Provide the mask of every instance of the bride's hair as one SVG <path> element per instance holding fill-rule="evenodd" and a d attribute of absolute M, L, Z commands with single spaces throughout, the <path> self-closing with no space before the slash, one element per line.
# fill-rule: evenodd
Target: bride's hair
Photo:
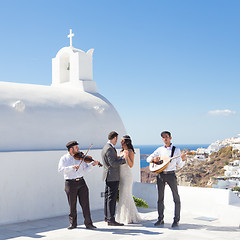
<path fill-rule="evenodd" d="M 133 147 L 131 139 L 129 135 L 124 135 L 122 138 L 124 139 L 124 143 L 125 143 L 128 149 L 133 149 L 131 150 L 135 153 L 134 147 Z M 121 151 L 125 150 L 123 149 L 123 147 Z"/>

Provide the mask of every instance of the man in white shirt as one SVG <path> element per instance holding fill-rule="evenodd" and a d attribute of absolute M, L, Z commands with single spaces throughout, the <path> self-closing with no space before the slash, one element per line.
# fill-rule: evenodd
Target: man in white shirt
<path fill-rule="evenodd" d="M 91 165 L 81 160 L 74 159 L 74 155 L 79 152 L 79 145 L 76 141 L 72 141 L 68 143 L 67 142 L 66 146 L 69 152 L 61 157 L 59 163 L 58 167 L 58 171 L 63 173 L 65 181 L 65 192 L 66 192 L 70 209 L 69 219 L 70 223 L 69 230 L 77 227 L 77 197 L 79 198 L 79 202 L 82 208 L 84 219 L 84 223 L 87 229 L 91 229 L 93 230 L 97 228 L 92 223 L 89 204 L 89 191 L 87 186 L 83 177 L 84 172 L 87 172 L 92 169 L 92 167 L 98 164 L 99 162 L 94 160 Z"/>
<path fill-rule="evenodd" d="M 172 160 L 168 165 L 165 170 L 157 175 L 158 198 L 158 221 L 154 225 L 156 226 L 164 224 L 164 196 L 165 184 L 168 184 L 172 192 L 175 205 L 174 219 L 172 227 L 177 227 L 179 223 L 180 217 L 180 206 L 181 206 L 179 194 L 178 195 L 177 179 L 175 174 L 176 166 L 181 168 L 184 166 L 185 162 L 184 162 L 186 157 L 184 153 L 182 155 L 179 148 L 174 147 L 171 142 L 172 137 L 170 132 L 165 131 L 160 134 L 162 138 L 165 145 L 158 148 L 147 158 L 147 162 L 158 163 L 161 159 L 161 157 L 167 157 L 180 156 Z"/>

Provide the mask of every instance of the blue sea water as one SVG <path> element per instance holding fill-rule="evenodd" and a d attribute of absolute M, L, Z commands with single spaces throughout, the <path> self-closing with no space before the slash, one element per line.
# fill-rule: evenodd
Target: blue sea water
<path fill-rule="evenodd" d="M 157 148 L 161 146 L 162 145 L 134 145 L 135 148 L 139 148 L 140 150 L 140 154 L 150 154 L 154 152 Z M 174 146 L 181 148 L 179 149 L 184 149 L 197 150 L 199 148 L 206 148 L 210 145 L 208 144 L 185 144 L 177 145 L 177 144 Z M 145 161 L 147 160 L 141 158 L 141 162 L 140 164 L 141 168 L 146 167 L 150 164 L 149 163 Z"/>

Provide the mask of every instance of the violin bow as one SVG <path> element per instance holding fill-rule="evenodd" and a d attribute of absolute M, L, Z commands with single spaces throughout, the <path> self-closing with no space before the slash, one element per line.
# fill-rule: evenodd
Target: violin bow
<path fill-rule="evenodd" d="M 93 145 L 94 144 L 91 144 L 84 156 L 82 160 L 81 162 L 80 160 L 79 166 L 80 166 L 82 162 L 83 162 L 87 155 L 87 154 Z"/>

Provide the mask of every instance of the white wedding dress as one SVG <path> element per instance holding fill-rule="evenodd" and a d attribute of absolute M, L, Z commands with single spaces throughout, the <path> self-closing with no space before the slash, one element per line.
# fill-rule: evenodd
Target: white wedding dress
<path fill-rule="evenodd" d="M 120 166 L 120 174 L 119 195 L 119 200 L 117 208 L 116 220 L 121 223 L 129 224 L 130 223 L 136 223 L 140 221 L 141 219 L 134 202 L 132 194 L 133 179 L 131 169 L 128 165 L 127 163 Z"/>

